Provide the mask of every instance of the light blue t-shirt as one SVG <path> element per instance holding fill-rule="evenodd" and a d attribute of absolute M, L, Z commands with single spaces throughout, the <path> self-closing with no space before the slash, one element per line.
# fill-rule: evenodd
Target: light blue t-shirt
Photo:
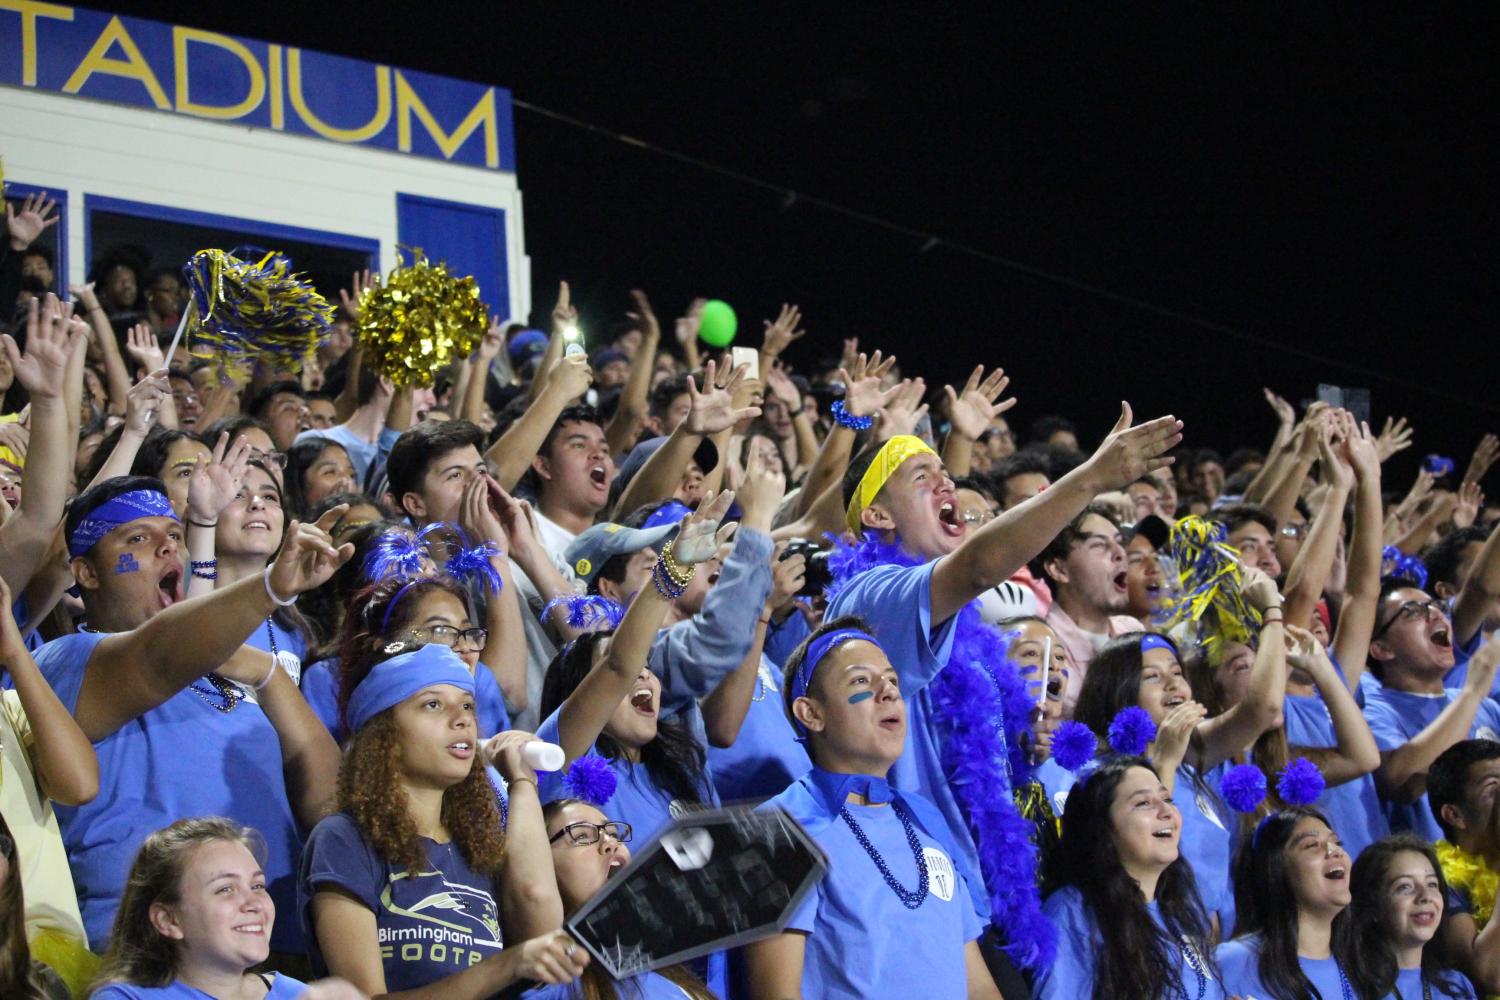
<path fill-rule="evenodd" d="M 948 843 L 940 815 L 926 803 L 906 803 L 915 796 L 905 792 L 888 805 L 862 807 L 833 792 L 842 777 L 814 770 L 765 806 L 783 808 L 801 822 L 828 857 L 828 872 L 789 920 L 786 930 L 806 933 L 801 993 L 806 998 L 920 997 L 924 1000 L 963 1000 L 969 995 L 964 948 L 985 930 Z M 915 909 L 906 906 L 889 884 L 874 858 L 882 859 L 891 877 L 908 892 L 920 887 L 918 860 L 906 834 L 908 823 L 918 842 L 928 873 L 928 894 Z M 838 808 L 846 809 L 871 847 L 865 848 Z M 928 830 L 924 816 L 937 828 Z"/>
<path fill-rule="evenodd" d="M 1382 1000 L 1423 1000 L 1425 994 L 1420 969 L 1404 969 L 1398 971 L 1396 990 Z M 1477 1000 L 1475 991 L 1467 979 L 1456 972 L 1450 972 L 1447 977 L 1447 982 L 1458 990 L 1457 998 L 1433 985 L 1432 990 L 1433 1000 Z"/>
<path fill-rule="evenodd" d="M 1460 696 L 1459 689 L 1447 689 L 1441 694 L 1428 695 L 1401 691 L 1383 685 L 1366 691 L 1365 715 L 1381 753 L 1399 749 L 1421 732 L 1450 704 Z M 1392 831 L 1410 831 L 1431 842 L 1442 839 L 1442 833 L 1432 813 L 1425 793 L 1411 803 L 1384 802 L 1385 813 Z M 1500 705 L 1488 698 L 1483 698 L 1467 737 L 1500 740 Z"/>
<path fill-rule="evenodd" d="M 153 987 L 122 984 L 108 985 L 91 994 L 90 1000 L 204 1000 L 210 995 L 177 981 L 164 987 Z M 265 1000 L 295 1000 L 306 992 L 308 985 L 283 974 L 274 974 L 269 991 L 265 995 Z"/>
<path fill-rule="evenodd" d="M 639 849 L 675 817 L 694 808 L 717 807 L 720 803 L 709 773 L 702 775 L 699 789 L 703 806 L 675 799 L 655 784 L 646 766 L 623 759 L 608 760 L 591 747 L 586 755 L 606 760 L 617 775 L 618 782 L 613 797 L 599 808 L 612 820 L 627 822 L 633 827 L 632 849 Z M 568 796 L 564 772 L 540 772 L 538 776 L 540 797 L 543 804 Z M 560 745 L 559 710 L 555 711 L 539 726 L 536 734 L 538 739 Z"/>
<path fill-rule="evenodd" d="M 1238 827 L 1237 819 L 1222 801 L 1217 790 L 1231 764 L 1226 760 L 1205 774 L 1200 786 L 1194 782 L 1195 769 L 1186 763 L 1179 767 L 1174 784 L 1173 798 L 1182 818 L 1180 853 L 1191 865 L 1200 899 L 1208 916 L 1218 915 L 1221 933 L 1229 934 L 1234 925 L 1235 910 L 1231 881 L 1230 864 Z"/>
<path fill-rule="evenodd" d="M 289 631 L 271 617 L 254 630 L 246 640 L 247 645 L 271 654 L 273 636 L 276 653 L 282 665 L 295 684 L 300 684 L 306 653 L 306 641 L 300 633 Z"/>
<path fill-rule="evenodd" d="M 1382 810 L 1372 774 L 1326 789 L 1316 806 L 1324 813 L 1352 859 L 1357 857 L 1362 850 L 1389 833 L 1389 825 Z M 1338 746 L 1330 712 L 1320 694 L 1307 695 L 1286 695 L 1284 703 L 1284 715 L 1287 740 L 1296 755 L 1296 747 L 1327 748 Z"/>
<path fill-rule="evenodd" d="M 267 844 L 265 872 L 271 897 L 280 913 L 295 914 L 295 871 L 301 843 L 288 799 L 277 732 L 259 706 L 245 698 L 227 712 L 218 710 L 223 701 L 208 681 L 201 679 L 94 744 L 99 764 L 100 790 L 95 800 L 78 807 L 55 806 L 91 948 L 102 953 L 108 945 L 111 926 L 132 861 L 145 836 L 183 817 L 222 815 L 258 830 Z M 82 631 L 45 644 L 36 655 L 37 664 L 65 707 L 75 713 L 88 661 L 105 634 Z M 272 950 L 295 952 L 306 950 L 298 920 L 284 919 L 274 924 Z"/>
<path fill-rule="evenodd" d="M 343 745 L 348 736 L 339 713 L 338 698 L 340 682 L 337 659 L 325 659 L 311 665 L 302 673 L 301 690 L 314 713 L 330 732 L 336 742 Z M 486 738 L 511 728 L 502 693 L 492 671 L 480 663 L 474 672 L 476 691 L 476 719 L 479 737 Z"/>
<path fill-rule="evenodd" d="M 730 748 L 708 746 L 708 759 L 712 768 L 714 785 L 722 801 L 763 800 L 782 792 L 810 768 L 811 761 L 786 716 L 780 672 L 763 655 L 747 713 L 737 736 Z"/>
<path fill-rule="evenodd" d="M 1033 1000 L 1080 1000 L 1094 996 L 1095 957 L 1103 947 L 1103 942 L 1078 890 L 1070 885 L 1055 892 L 1044 902 L 1043 910 L 1058 930 L 1057 956 L 1052 969 L 1039 975 L 1033 986 Z M 1214 977 L 1201 957 L 1190 960 L 1185 947 L 1179 947 L 1181 994 L 1192 1000 L 1197 999 L 1200 973 L 1204 987 L 1203 1000 L 1225 1000 L 1227 994 L 1223 984 Z M 1154 902 L 1147 905 L 1150 916 L 1160 925 L 1158 910 Z"/>
<path fill-rule="evenodd" d="M 1249 1000 L 1270 1000 L 1270 994 L 1259 978 L 1258 965 L 1261 941 L 1259 935 L 1249 935 L 1221 944 L 1214 955 L 1219 965 L 1225 992 Z M 1352 986 L 1335 958 L 1315 959 L 1298 956 L 1302 971 L 1324 1000 L 1341 1000 L 1346 996 L 1353 997 Z"/>
<path fill-rule="evenodd" d="M 954 850 L 963 856 L 964 869 L 975 872 L 981 871 L 974 839 L 942 765 L 941 743 L 928 686 L 949 661 L 956 630 L 957 614 L 934 628 L 931 619 L 931 580 L 935 561 L 913 567 L 886 565 L 869 569 L 852 578 L 833 598 L 824 617 L 827 622 L 848 614 L 859 615 L 869 624 L 900 678 L 901 692 L 907 703 L 908 724 L 905 750 L 890 772 L 889 781 L 900 790 L 918 793 L 933 803 L 943 815 Z M 977 911 L 988 921 L 991 906 L 981 879 L 968 886 Z"/>
<path fill-rule="evenodd" d="M 1054 814 L 1060 819 L 1065 811 L 1067 797 L 1077 779 L 1076 774 L 1060 766 L 1050 756 L 1034 768 L 1032 774 L 1034 779 L 1040 782 L 1045 790 Z"/>

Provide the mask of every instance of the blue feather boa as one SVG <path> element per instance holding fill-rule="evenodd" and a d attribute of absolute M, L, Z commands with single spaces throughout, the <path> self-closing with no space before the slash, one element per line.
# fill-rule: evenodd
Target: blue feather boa
<path fill-rule="evenodd" d="M 1011 792 L 1013 783 L 1029 781 L 1030 765 L 1023 748 L 1035 699 L 1006 655 L 1007 638 L 981 620 L 977 600 L 958 612 L 950 661 L 927 688 L 942 746 L 940 763 L 969 822 L 995 924 L 1006 939 L 1005 952 L 1021 967 L 1039 972 L 1051 967 L 1056 952 L 1056 930 L 1041 910 L 1034 828 L 1015 808 Z M 838 541 L 828 563 L 834 582 L 827 588 L 830 599 L 860 572 L 882 565 L 917 566 L 923 562 L 893 545 L 868 537 L 853 545 Z"/>

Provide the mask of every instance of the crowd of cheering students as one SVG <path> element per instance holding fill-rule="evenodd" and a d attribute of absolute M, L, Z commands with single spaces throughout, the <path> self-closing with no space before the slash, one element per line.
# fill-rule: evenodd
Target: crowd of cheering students
<path fill-rule="evenodd" d="M 187 300 L 177 271 L 119 251 L 61 301 L 41 236 L 55 217 L 45 196 L 8 204 L 0 301 L 17 309 L 0 354 L 0 679 L 0 995 L 7 997 L 493 997 L 840 997 L 1401 998 L 1500 995 L 1500 754 L 1499 531 L 1480 486 L 1500 447 L 1486 435 L 1461 479 L 1423 472 L 1404 494 L 1382 468 L 1414 435 L 1400 420 L 1376 434 L 1344 411 L 1316 404 L 1301 415 L 1268 390 L 1277 430 L 1266 451 L 1188 448 L 1181 421 L 1122 414 L 1096 447 L 1064 418 L 1042 416 L 1018 442 L 1004 372 L 984 368 L 940 392 L 859 343 L 795 371 L 783 355 L 814 356 L 794 306 L 766 323 L 755 372 L 703 352 L 692 307 L 667 338 L 643 293 L 589 355 L 566 350 L 562 330 L 577 321 L 564 284 L 548 332 L 495 322 L 476 351 L 424 388 L 398 389 L 363 364 L 353 326 L 370 274 L 355 275 L 332 335 L 302 369 L 227 380 L 217 358 L 162 354 Z M 700 960 L 614 981 L 561 926 L 676 815 L 746 800 L 787 810 L 828 856 L 828 872 L 779 934 Z M 1181 617 L 1178 534 L 1196 525 L 1231 546 L 1239 564 L 1210 613 Z M 1239 804 L 1226 775 L 1249 764 L 1274 788 L 1264 801 Z M 1276 782 L 1304 761 L 1325 790 L 1309 802 Z M 536 771 L 524 748 L 536 738 L 563 748 L 562 771 Z"/>

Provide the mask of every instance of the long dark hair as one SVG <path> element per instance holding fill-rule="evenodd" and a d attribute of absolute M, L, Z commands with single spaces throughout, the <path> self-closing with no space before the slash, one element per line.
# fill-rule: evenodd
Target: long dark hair
<path fill-rule="evenodd" d="M 1353 865 L 1351 880 L 1352 902 L 1342 927 L 1343 945 L 1351 959 L 1345 971 L 1361 1000 L 1380 1000 L 1393 992 L 1399 971 L 1383 918 L 1388 873 L 1395 856 L 1404 852 L 1416 853 L 1427 859 L 1436 875 L 1439 896 L 1443 903 L 1443 915 L 1433 939 L 1422 949 L 1421 978 L 1445 996 L 1461 998 L 1469 995 L 1455 977 L 1449 976 L 1440 956 L 1440 942 L 1449 918 L 1449 888 L 1434 850 L 1428 842 L 1412 834 L 1403 833 L 1387 837 L 1365 848 Z"/>
<path fill-rule="evenodd" d="M 1305 1000 L 1321 996 L 1302 970 L 1298 956 L 1298 909 L 1289 884 L 1285 849 L 1299 821 L 1312 818 L 1332 830 L 1325 816 L 1316 810 L 1298 806 L 1270 814 L 1244 843 L 1236 859 L 1233 880 L 1237 915 L 1236 936 L 1255 934 L 1260 936 L 1257 973 L 1273 1000 Z M 1333 922 L 1333 956 L 1348 976 L 1353 963 L 1342 928 L 1349 918 L 1347 909 L 1338 913 Z"/>
<path fill-rule="evenodd" d="M 297 637 L 303 645 L 304 652 L 310 652 L 315 642 L 315 635 L 310 625 L 296 605 L 275 608 L 270 618 L 287 632 Z M 267 476 L 277 496 L 277 501 L 283 512 L 283 535 L 275 553 L 267 559 L 267 563 L 273 562 L 285 543 L 293 514 L 287 509 L 284 491 L 276 471 L 259 459 L 251 459 L 246 465 L 259 470 Z"/>
<path fill-rule="evenodd" d="M 1181 964 L 1177 956 L 1184 941 L 1195 950 L 1201 967 L 1217 978 L 1218 973 L 1209 944 L 1210 924 L 1199 900 L 1191 865 L 1181 854 L 1159 877 L 1154 895 L 1161 922 L 1152 919 L 1139 884 L 1126 872 L 1110 832 L 1110 813 L 1117 788 L 1128 771 L 1137 767 L 1158 773 L 1149 758 L 1123 755 L 1104 758 L 1096 769 L 1072 787 L 1066 803 L 1059 846 L 1045 861 L 1047 884 L 1078 889 L 1102 945 L 1095 953 L 1093 996 L 1107 996 L 1123 1000 L 1152 1000 L 1172 994 L 1179 986 Z"/>
<path fill-rule="evenodd" d="M 311 437 L 294 443 L 286 451 L 286 465 L 284 471 L 284 490 L 288 517 L 306 518 L 310 512 L 306 499 L 306 473 L 327 449 L 336 448 L 347 455 L 347 449 L 337 441 L 326 437 Z"/>
<path fill-rule="evenodd" d="M 1182 656 L 1175 642 L 1162 633 L 1138 632 L 1119 637 L 1107 643 L 1088 666 L 1074 711 L 1074 719 L 1089 727 L 1101 741 L 1105 741 L 1111 721 L 1122 709 L 1139 705 L 1143 660 L 1140 643 L 1143 637 L 1151 635 L 1163 640 L 1182 664 Z M 1197 767 L 1189 767 L 1194 792 L 1217 804 L 1220 794 L 1204 780 Z M 1190 739 L 1188 757 L 1192 759 L 1198 738 L 1195 733 Z"/>
<path fill-rule="evenodd" d="M 694 804 L 703 804 L 702 782 L 706 759 L 705 750 L 684 725 L 658 719 L 656 738 L 640 748 L 640 764 L 644 766 L 654 784 L 672 798 Z M 541 718 L 546 719 L 561 706 L 593 668 L 593 652 L 601 639 L 614 633 L 601 631 L 582 634 L 563 648 L 548 667 L 545 675 L 539 711 Z M 594 743 L 598 753 L 612 760 L 628 759 L 623 747 L 606 733 L 601 732 Z"/>
<path fill-rule="evenodd" d="M 25 906 L 21 878 L 21 868 L 15 842 L 4 819 L 0 815 L 0 838 L 10 845 L 4 856 L 9 871 L 0 890 L 0 996 L 27 999 L 44 996 L 33 977 L 32 962 L 26 936 Z"/>

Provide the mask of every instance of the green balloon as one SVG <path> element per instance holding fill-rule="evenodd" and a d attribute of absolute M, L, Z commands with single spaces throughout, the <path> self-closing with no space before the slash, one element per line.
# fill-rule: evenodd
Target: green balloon
<path fill-rule="evenodd" d="M 722 300 L 709 300 L 704 304 L 700 317 L 699 337 L 709 345 L 722 348 L 728 346 L 733 340 L 737 331 L 737 317 L 732 307 Z"/>

